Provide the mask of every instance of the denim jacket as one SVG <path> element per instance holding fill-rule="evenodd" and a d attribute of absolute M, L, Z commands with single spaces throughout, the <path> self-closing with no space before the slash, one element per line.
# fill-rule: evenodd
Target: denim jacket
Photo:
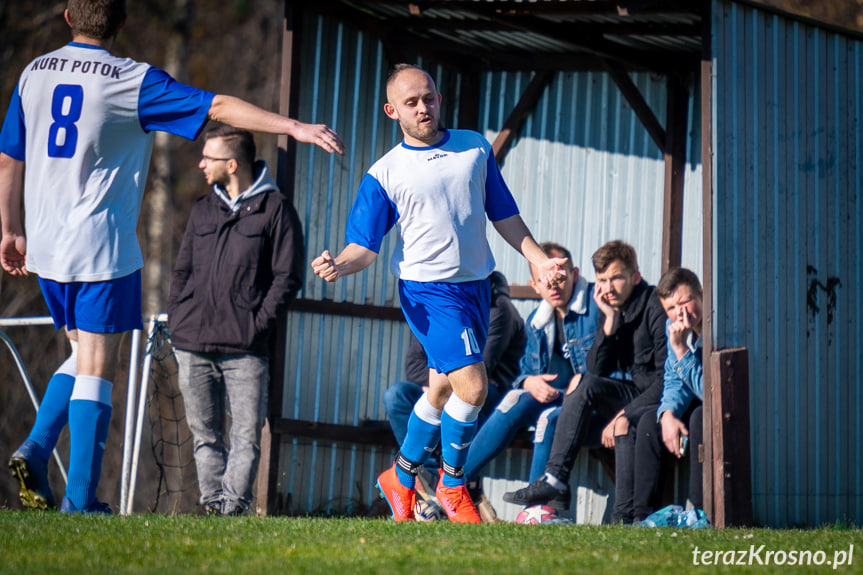
<path fill-rule="evenodd" d="M 664 411 L 671 410 L 677 418 L 681 418 L 695 398 L 703 400 L 702 337 L 693 342 L 694 332 L 689 333 L 686 344 L 689 349 L 683 357 L 678 360 L 669 340 L 667 346 L 667 354 L 664 372 L 662 393 L 659 407 L 657 411 L 657 419 Z M 669 318 L 666 323 L 666 338 L 668 335 L 668 329 L 672 322 Z"/>
<path fill-rule="evenodd" d="M 593 284 L 586 281 L 583 277 L 579 277 L 574 288 L 568 312 L 563 322 L 566 342 L 564 352 L 565 357 L 569 360 L 574 373 L 582 373 L 586 371 L 586 360 L 588 352 L 594 340 L 599 314 L 598 308 L 592 296 Z M 524 353 L 519 362 L 520 373 L 513 382 L 513 387 L 521 387 L 524 380 L 529 376 L 547 373 L 552 356 L 557 322 L 555 316 L 555 311 L 549 303 L 543 300 L 540 304 L 529 316 L 525 326 L 527 341 Z M 568 385 L 568 381 L 555 381 L 550 384 L 561 389 Z"/>

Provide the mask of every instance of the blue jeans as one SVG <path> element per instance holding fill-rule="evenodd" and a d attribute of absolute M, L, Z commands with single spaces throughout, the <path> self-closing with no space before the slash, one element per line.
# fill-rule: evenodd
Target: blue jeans
<path fill-rule="evenodd" d="M 252 355 L 233 355 L 196 353 L 175 349 L 179 370 L 179 385 L 183 396 L 187 421 L 194 438 L 194 453 L 202 504 L 220 501 L 223 509 L 247 508 L 252 501 L 252 487 L 256 476 L 260 452 L 261 433 L 267 410 L 269 373 L 269 358 Z M 231 413 L 230 450 L 226 441 L 226 411 Z"/>
<path fill-rule="evenodd" d="M 543 474 L 550 450 L 562 399 L 562 395 L 555 401 L 548 403 L 540 403 L 527 391 L 520 389 L 513 389 L 508 392 L 477 434 L 469 449 L 468 458 L 464 471 L 469 481 L 478 479 L 478 474 L 484 466 L 506 449 L 519 430 L 535 425 L 534 448 L 529 481 L 532 482 Z"/>
<path fill-rule="evenodd" d="M 419 399 L 423 392 L 421 387 L 409 381 L 401 381 L 395 383 L 385 390 L 383 397 L 384 407 L 394 436 L 399 446 L 403 444 L 407 431 L 407 425 L 414 405 Z M 479 416 L 480 427 L 493 411 L 502 396 L 496 385 L 490 384 L 488 388 L 488 394 L 482 410 Z"/>

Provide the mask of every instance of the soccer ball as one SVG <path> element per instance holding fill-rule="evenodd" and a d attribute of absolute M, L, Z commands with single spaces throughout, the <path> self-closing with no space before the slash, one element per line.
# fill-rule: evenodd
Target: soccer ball
<path fill-rule="evenodd" d="M 434 521 L 441 520 L 444 515 L 443 509 L 434 503 L 418 499 L 415 505 L 414 513 L 416 521 Z"/>
<path fill-rule="evenodd" d="M 548 522 L 557 518 L 555 510 L 548 506 L 542 505 L 534 505 L 525 508 L 518 514 L 515 520 L 515 523 L 520 524 L 539 524 Z"/>

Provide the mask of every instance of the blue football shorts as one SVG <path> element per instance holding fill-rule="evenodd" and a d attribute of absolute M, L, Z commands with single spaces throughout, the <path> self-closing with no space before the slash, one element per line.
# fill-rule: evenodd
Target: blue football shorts
<path fill-rule="evenodd" d="M 95 282 L 75 282 L 63 283 L 39 277 L 39 281 L 43 294 L 56 328 L 65 327 L 69 330 L 79 329 L 90 333 L 120 333 L 135 329 L 142 329 L 141 308 L 142 299 L 141 270 L 117 279 Z"/>
<path fill-rule="evenodd" d="M 402 311 L 412 331 L 424 347 L 428 358 L 428 365 L 441 373 L 447 373 L 464 366 L 483 361 L 483 353 L 488 331 L 491 293 L 489 279 L 461 283 L 399 281 L 399 291 Z"/>

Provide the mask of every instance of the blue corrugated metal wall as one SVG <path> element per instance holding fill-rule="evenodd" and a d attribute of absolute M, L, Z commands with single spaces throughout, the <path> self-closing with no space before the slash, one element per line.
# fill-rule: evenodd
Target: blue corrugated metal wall
<path fill-rule="evenodd" d="M 863 524 L 863 466 L 861 460 L 863 405 L 860 382 L 863 378 L 860 288 L 863 265 L 863 206 L 861 202 L 861 165 L 863 161 L 861 69 L 861 41 L 731 2 L 713 3 L 713 146 L 715 154 L 714 247 L 714 345 L 749 348 L 754 515 L 757 522 L 773 526 L 812 525 L 849 520 Z"/>
<path fill-rule="evenodd" d="M 636 245 L 645 277 L 653 283 L 659 279 L 662 229 L 663 157 L 607 75 L 595 73 L 558 74 L 509 152 L 502 171 L 537 239 L 553 239 L 569 246 L 586 276 L 593 278 L 589 256 L 605 241 L 619 237 Z M 383 82 L 389 66 L 380 43 L 348 26 L 317 16 L 305 22 L 299 119 L 327 123 L 336 128 L 348 144 L 345 157 L 331 156 L 309 146 L 299 146 L 294 200 L 304 226 L 308 261 L 326 248 L 336 253 L 343 248 L 346 222 L 358 184 L 371 163 L 402 139 L 397 125 L 382 114 Z M 386 419 L 380 397 L 387 386 L 403 376 L 402 361 L 407 345 L 407 327 L 395 322 L 294 312 L 289 315 L 283 417 L 355 426 L 364 419 Z M 294 510 L 355 508 L 374 499 L 374 479 L 392 455 L 373 448 L 293 439 L 281 444 L 282 478 L 278 491 L 292 494 Z M 328 285 L 308 271 L 300 297 L 389 306 L 398 305 L 395 279 L 387 269 L 394 240 L 391 234 L 374 264 L 366 271 Z M 529 73 L 490 73 L 482 76 L 480 129 L 492 141 L 531 78 Z M 701 241 L 701 165 L 687 165 L 683 261 L 701 272 Z M 428 65 L 444 97 L 443 111 L 445 124 L 455 128 L 461 79 L 449 69 Z M 498 267 L 512 282 L 526 284 L 529 273 L 522 257 L 489 230 Z M 638 73 L 633 78 L 662 123 L 665 115 L 665 79 Z M 507 477 L 526 477 L 530 452 L 508 452 L 494 470 Z M 700 158 L 698 96 L 690 95 L 690 158 Z M 518 305 L 524 317 L 533 307 L 532 302 Z"/>

